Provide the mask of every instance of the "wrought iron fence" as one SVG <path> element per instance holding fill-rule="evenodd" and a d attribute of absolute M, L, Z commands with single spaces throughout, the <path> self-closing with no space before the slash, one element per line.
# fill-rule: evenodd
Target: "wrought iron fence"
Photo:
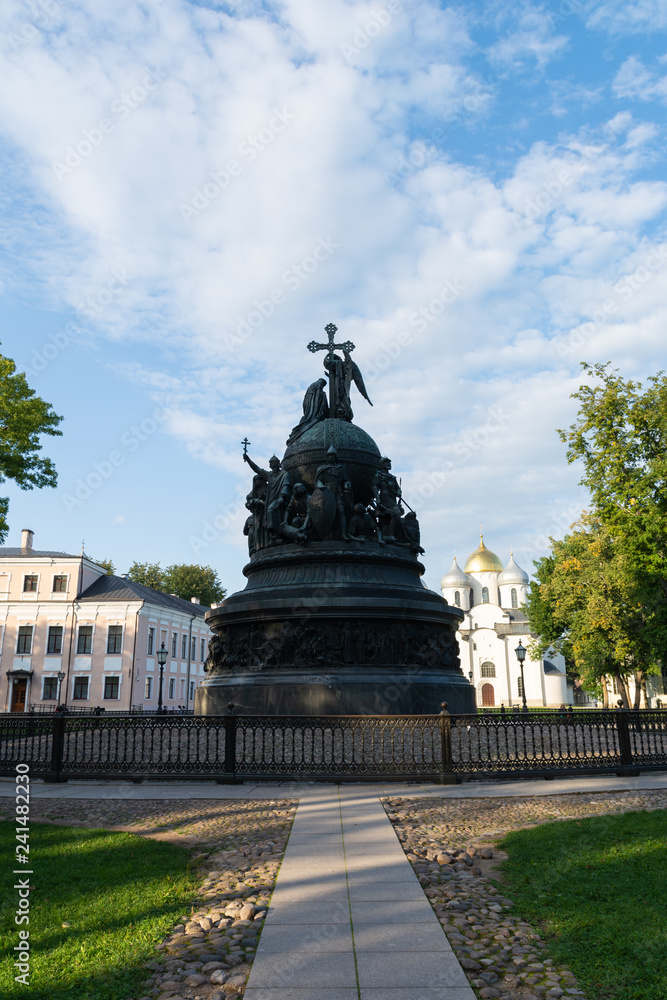
<path fill-rule="evenodd" d="M 424 780 L 447 783 L 466 779 L 586 773 L 629 773 L 667 767 L 667 711 L 590 711 L 565 716 L 558 712 L 501 716 L 497 715 L 349 716 L 312 717 L 133 715 L 7 715 L 0 718 L 0 775 L 14 774 L 17 764 L 29 764 L 31 775 L 58 782 L 72 778 L 208 778 L 223 782 L 251 780 Z"/>

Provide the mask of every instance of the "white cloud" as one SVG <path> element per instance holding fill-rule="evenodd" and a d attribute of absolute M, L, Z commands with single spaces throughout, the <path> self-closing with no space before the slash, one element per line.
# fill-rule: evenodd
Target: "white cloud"
<path fill-rule="evenodd" d="M 551 61 L 562 56 L 568 47 L 569 41 L 567 35 L 553 35 L 553 22 L 549 14 L 539 8 L 527 6 L 520 10 L 510 30 L 489 48 L 489 57 L 491 61 L 509 73 L 535 69 L 542 72 Z M 503 12 L 508 17 L 508 11 Z"/>
<path fill-rule="evenodd" d="M 626 60 L 618 71 L 613 83 L 613 90 L 618 97 L 636 99 L 646 102 L 654 100 L 667 101 L 667 75 L 661 75 L 658 69 L 648 69 L 639 57 L 633 55 Z"/>

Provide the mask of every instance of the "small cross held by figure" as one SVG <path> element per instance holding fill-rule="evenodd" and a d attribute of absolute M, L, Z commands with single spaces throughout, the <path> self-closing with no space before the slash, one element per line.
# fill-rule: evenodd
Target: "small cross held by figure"
<path fill-rule="evenodd" d="M 248 446 L 252 443 L 247 439 L 247 435 L 241 443 L 243 443 L 242 444 L 244 448 L 243 455 L 247 455 L 247 450 Z"/>

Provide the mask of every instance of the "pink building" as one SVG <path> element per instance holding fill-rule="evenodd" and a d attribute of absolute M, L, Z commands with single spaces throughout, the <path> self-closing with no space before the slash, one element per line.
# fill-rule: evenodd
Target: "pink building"
<path fill-rule="evenodd" d="M 193 706 L 194 692 L 203 679 L 210 630 L 204 621 L 205 605 L 168 595 L 118 576 L 111 576 L 86 556 L 33 549 L 33 531 L 23 530 L 21 548 L 0 548 L 0 710 L 16 712 L 50 710 L 59 705 L 92 711 L 97 708 L 125 711 L 131 708 L 157 709 L 161 674 L 156 655 L 163 643 L 168 656 L 163 673 L 162 701 L 167 710 Z"/>

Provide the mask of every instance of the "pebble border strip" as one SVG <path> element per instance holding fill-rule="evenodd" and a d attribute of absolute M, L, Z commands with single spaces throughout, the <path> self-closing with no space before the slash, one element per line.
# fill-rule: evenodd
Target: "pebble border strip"
<path fill-rule="evenodd" d="M 505 799 L 412 799 L 393 796 L 382 800 L 396 833 L 472 986 L 483 1000 L 555 1000 L 562 997 L 585 997 L 572 971 L 543 956 L 546 946 L 535 929 L 509 912 L 513 904 L 495 880 L 484 875 L 492 860 L 504 857 L 493 844 L 509 831 L 558 820 L 667 808 L 667 792 L 614 792 Z"/>

